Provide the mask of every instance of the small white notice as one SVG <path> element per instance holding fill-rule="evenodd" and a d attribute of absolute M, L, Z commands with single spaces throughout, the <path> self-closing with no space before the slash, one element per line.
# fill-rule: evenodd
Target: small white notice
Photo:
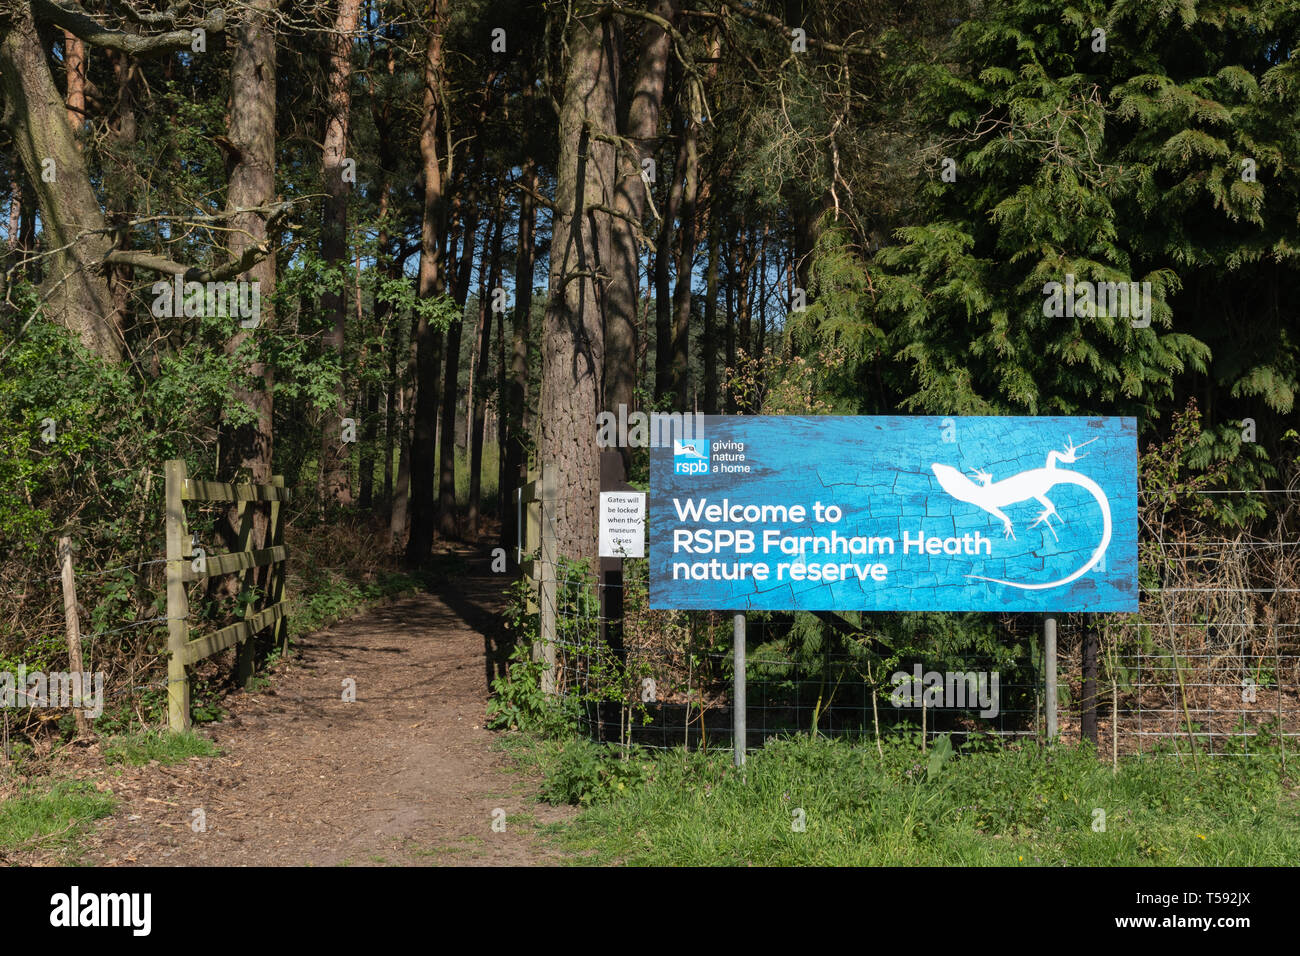
<path fill-rule="evenodd" d="M 600 492 L 599 553 L 601 557 L 645 557 L 646 494 L 641 492 Z"/>

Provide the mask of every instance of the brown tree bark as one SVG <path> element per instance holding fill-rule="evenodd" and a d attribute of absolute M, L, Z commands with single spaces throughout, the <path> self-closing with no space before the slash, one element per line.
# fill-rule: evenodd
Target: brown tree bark
<path fill-rule="evenodd" d="M 406 549 L 407 563 L 417 565 L 426 560 L 431 553 L 434 523 L 435 436 L 438 410 L 438 384 L 442 353 L 442 333 L 424 312 L 418 317 L 413 342 L 416 359 L 416 391 L 412 445 L 410 455 L 410 532 Z M 448 0 L 437 0 L 424 63 L 424 89 L 420 136 L 423 184 L 423 201 L 418 289 L 419 298 L 426 299 L 442 294 L 444 286 L 441 236 L 444 228 L 443 179 L 438 140 L 441 88 L 443 81 L 443 31 L 446 27 Z"/>
<path fill-rule="evenodd" d="M 229 172 L 227 209 L 250 210 L 270 204 L 275 196 L 276 90 L 276 59 L 274 21 L 275 0 L 251 0 L 235 30 L 231 69 L 231 91 L 227 134 L 233 159 Z M 255 344 L 244 368 L 244 379 L 235 389 L 236 399 L 254 414 L 254 423 L 226 429 L 221 443 L 224 478 L 230 478 L 237 469 L 247 468 L 256 483 L 268 482 L 272 473 L 272 397 L 274 376 L 272 367 L 259 358 Z M 238 327 L 225 344 L 227 354 L 239 354 L 252 337 L 260 335 L 275 321 L 271 313 L 276 274 L 274 255 L 267 255 L 239 278 L 258 284 L 261 315 L 255 328 Z M 248 248 L 268 246 L 267 214 L 261 212 L 242 211 L 228 217 L 230 255 L 237 260 Z M 266 518 L 260 515 L 254 530 L 259 548 L 264 540 Z"/>
<path fill-rule="evenodd" d="M 455 479 L 456 419 L 459 384 L 460 357 L 464 322 L 463 311 L 467 298 L 460 290 L 461 274 L 467 284 L 472 262 L 477 233 L 478 217 L 477 212 L 472 212 L 464 230 L 460 266 L 455 284 L 453 299 L 457 306 L 457 313 L 446 333 L 440 432 L 438 437 L 439 453 L 438 533 L 445 538 L 454 538 L 457 534 L 456 486 Z"/>
<path fill-rule="evenodd" d="M 684 186 L 682 172 L 687 162 L 687 143 L 680 124 L 680 112 L 674 118 L 674 136 L 678 143 L 676 158 L 671 170 L 671 178 L 665 210 L 656 244 L 654 274 L 655 300 L 655 399 L 660 400 L 672 394 L 673 320 L 672 291 L 670 269 L 675 228 L 682 202 Z"/>
<path fill-rule="evenodd" d="M 726 318 L 724 339 L 727 374 L 729 378 L 734 377 L 737 364 L 737 322 L 734 308 L 735 292 L 736 255 L 733 241 L 729 238 L 725 247 L 724 260 L 726 267 L 726 278 L 723 283 Z M 734 388 L 729 387 L 726 392 L 725 414 L 736 414 L 737 406 Z"/>
<path fill-rule="evenodd" d="M 548 299 L 544 322 L 542 380 L 539 413 L 541 428 L 540 458 L 554 473 L 554 487 L 561 490 L 553 509 L 558 554 L 575 560 L 594 558 L 597 549 L 595 515 L 599 491 L 599 450 L 595 441 L 595 418 L 602 405 L 602 376 L 604 359 L 603 284 L 611 263 L 610 216 L 593 206 L 611 206 L 615 187 L 615 163 L 613 146 L 592 134 L 608 135 L 615 127 L 615 83 L 618 43 L 616 27 L 607 14 L 593 3 L 583 3 L 573 21 L 559 131 L 560 151 L 557 171 Z"/>
<path fill-rule="evenodd" d="M 66 82 L 66 105 L 68 121 L 74 135 L 80 132 L 86 119 L 86 95 L 87 61 L 84 41 L 68 30 L 64 30 L 64 62 Z"/>
<path fill-rule="evenodd" d="M 510 364 L 506 391 L 504 473 L 509 492 L 527 482 L 527 464 L 529 445 L 528 392 L 531 342 L 530 325 L 535 257 L 535 206 L 533 198 L 538 182 L 537 165 L 529 157 L 522 167 L 515 281 L 515 308 L 511 339 Z M 502 542 L 513 559 L 518 533 L 516 510 L 512 498 L 507 497 L 502 526 Z"/>
<path fill-rule="evenodd" d="M 4 123 L 38 200 L 47 247 L 51 250 L 44 265 L 45 279 L 42 289 L 46 314 L 72 331 L 91 352 L 112 363 L 122 359 L 122 335 L 102 265 L 111 245 L 105 231 L 105 218 L 67 117 L 67 110 L 53 80 L 30 2 L 14 3 L 0 29 L 0 81 L 4 94 Z"/>
<path fill-rule="evenodd" d="M 74 332 L 88 349 L 107 361 L 118 362 L 122 356 L 123 338 L 103 267 L 111 247 L 105 228 L 105 218 L 67 117 L 67 107 L 54 84 L 40 27 L 66 29 L 88 44 L 140 57 L 189 47 L 192 39 L 190 25 L 147 36 L 103 26 L 73 0 L 13 0 L 0 16 L 0 87 L 3 91 L 3 123 L 36 194 L 49 253 L 45 258 L 42 292 L 45 314 Z M 225 28 L 225 11 L 218 9 L 195 25 L 215 33 Z"/>
<path fill-rule="evenodd" d="M 347 260 L 347 208 L 350 185 L 344 178 L 351 108 L 350 81 L 352 70 L 352 48 L 360 10 L 360 0 L 339 0 L 329 42 L 328 68 L 326 74 L 326 116 L 322 158 L 325 198 L 322 220 L 321 251 L 325 269 L 341 271 Z M 348 416 L 348 387 L 345 358 L 346 312 L 342 285 L 322 294 L 321 308 L 326 326 L 324 345 L 337 356 L 341 374 L 336 397 L 334 422 L 326 418 L 322 434 L 319 491 L 322 504 L 346 506 L 352 503 L 350 454 L 343 441 L 341 421 Z"/>
<path fill-rule="evenodd" d="M 136 113 L 135 88 L 139 71 L 136 59 L 124 52 L 111 52 L 110 56 L 117 85 L 116 124 L 114 137 L 125 155 L 129 155 L 128 150 L 136 141 L 138 129 Z M 134 165 L 122 171 L 123 175 L 106 177 L 108 221 L 113 230 L 113 249 L 125 251 L 132 247 L 128 223 L 133 213 L 134 204 L 127 188 L 122 185 L 136 181 Z M 110 292 L 115 308 L 114 322 L 127 336 L 130 332 L 130 295 L 135 282 L 135 269 L 129 263 L 111 265 L 107 271 Z M 136 25 L 126 22 L 123 27 L 127 32 L 136 33 Z M 156 350 L 150 358 L 156 370 L 159 357 Z M 84 71 L 86 61 L 83 48 L 82 66 Z M 84 107 L 84 75 L 81 99 Z"/>
<path fill-rule="evenodd" d="M 612 220 L 612 251 L 611 276 L 607 292 L 605 336 L 604 408 L 616 412 L 621 404 L 631 411 L 634 407 L 638 354 L 637 315 L 640 290 L 641 242 L 639 227 L 645 215 L 649 185 L 643 178 L 643 161 L 651 156 L 651 147 L 658 135 L 671 37 L 660 25 L 648 21 L 643 29 L 642 44 L 629 102 L 623 148 L 618 151 L 618 176 L 613 207 L 624 217 Z M 676 13 L 676 4 L 670 0 L 656 0 L 650 12 L 671 22 Z"/>
<path fill-rule="evenodd" d="M 718 395 L 717 345 L 716 341 L 718 278 L 719 234 L 718 214 L 716 208 L 709 215 L 708 262 L 706 277 L 706 299 L 703 312 L 702 344 L 703 374 L 703 410 L 705 414 L 719 414 Z"/>
<path fill-rule="evenodd" d="M 703 106 L 697 102 L 695 84 L 688 84 L 682 109 L 685 113 L 683 140 L 684 164 L 681 173 L 682 183 L 679 244 L 676 265 L 676 284 L 673 296 L 673 328 L 669 391 L 674 395 L 674 408 L 684 411 L 692 410 L 689 398 L 689 352 L 693 273 L 697 240 L 697 200 L 699 185 L 698 139 L 699 124 L 698 119 Z"/>
<path fill-rule="evenodd" d="M 500 281 L 503 208 L 500 199 L 497 204 L 492 240 L 485 245 L 484 266 L 481 271 L 486 275 L 479 306 L 478 353 L 479 379 L 478 388 L 470 387 L 470 402 L 472 406 L 472 419 L 469 430 L 470 454 L 470 477 L 467 510 L 467 526 L 471 540 L 477 540 L 479 531 L 485 422 L 488 390 L 486 386 L 490 352 L 492 313 L 489 302 Z"/>
<path fill-rule="evenodd" d="M 408 352 L 405 373 L 397 390 L 398 420 L 397 430 L 398 452 L 398 461 L 390 513 L 390 546 L 396 551 L 406 541 L 410 525 L 411 475 L 411 454 L 415 428 L 416 386 L 419 374 L 420 321 L 418 317 L 412 320 L 408 338 Z"/>

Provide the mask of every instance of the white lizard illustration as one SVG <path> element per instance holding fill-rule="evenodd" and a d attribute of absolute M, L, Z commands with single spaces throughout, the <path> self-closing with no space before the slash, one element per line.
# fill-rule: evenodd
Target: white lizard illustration
<path fill-rule="evenodd" d="M 1071 464 L 1086 456 L 1077 454 L 1078 449 L 1098 439 L 1093 439 L 1078 446 L 1067 436 L 1065 452 L 1049 451 L 1045 467 L 1026 470 L 1001 481 L 993 481 L 989 472 L 971 469 L 980 483 L 973 481 L 952 466 L 936 463 L 931 466 L 943 490 L 956 499 L 975 505 L 1003 521 L 1006 537 L 1015 538 L 1012 521 L 1000 508 L 1033 498 L 1045 508 L 1030 528 L 1045 522 L 1056 538 L 1050 519 L 1055 517 L 1065 524 L 1046 494 L 1056 484 L 1072 484 L 1087 490 L 1099 504 L 1103 519 L 1103 532 L 1099 545 L 1085 565 L 1066 577 L 1047 583 L 1029 584 L 975 575 L 966 576 L 1026 590 L 1041 590 L 1055 588 L 1072 582 L 1094 567 L 1107 549 L 1112 536 L 1112 522 L 1108 499 L 1098 484 L 1087 476 L 1075 471 L 1056 468 L 1057 463 Z"/>

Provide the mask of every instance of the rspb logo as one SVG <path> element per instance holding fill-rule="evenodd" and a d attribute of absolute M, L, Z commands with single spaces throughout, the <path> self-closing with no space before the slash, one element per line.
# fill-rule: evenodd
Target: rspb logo
<path fill-rule="evenodd" d="M 708 473 L 710 460 L 708 440 L 702 438 L 674 439 L 674 473 L 680 475 L 702 475 Z"/>

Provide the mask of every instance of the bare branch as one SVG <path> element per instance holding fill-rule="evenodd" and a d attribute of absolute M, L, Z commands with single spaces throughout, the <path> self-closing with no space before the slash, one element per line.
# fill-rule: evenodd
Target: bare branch
<path fill-rule="evenodd" d="M 126 250 L 116 249 L 109 252 L 104 261 L 108 264 L 132 266 L 170 275 L 182 275 L 187 282 L 215 282 L 228 280 L 247 271 L 272 252 L 270 243 L 249 246 L 238 259 L 212 269 L 201 269 L 197 267 L 189 267 L 169 259 L 139 250 Z"/>
<path fill-rule="evenodd" d="M 788 40 L 794 40 L 793 29 L 773 14 L 753 8 L 737 0 L 723 0 L 724 6 L 740 15 L 760 22 L 777 31 Z M 841 45 L 821 40 L 811 36 L 805 36 L 807 46 L 822 49 L 832 53 L 843 54 L 852 54 L 860 56 L 876 56 L 880 51 L 862 47 Z"/>
<path fill-rule="evenodd" d="M 173 30 L 151 36 L 136 35 L 105 27 L 94 18 L 75 0 L 32 0 L 33 11 L 40 19 L 53 23 L 92 45 L 136 56 L 143 56 L 188 48 L 193 42 L 193 29 L 202 29 L 209 32 L 223 32 L 225 24 L 225 12 L 221 7 L 189 28 Z"/>

